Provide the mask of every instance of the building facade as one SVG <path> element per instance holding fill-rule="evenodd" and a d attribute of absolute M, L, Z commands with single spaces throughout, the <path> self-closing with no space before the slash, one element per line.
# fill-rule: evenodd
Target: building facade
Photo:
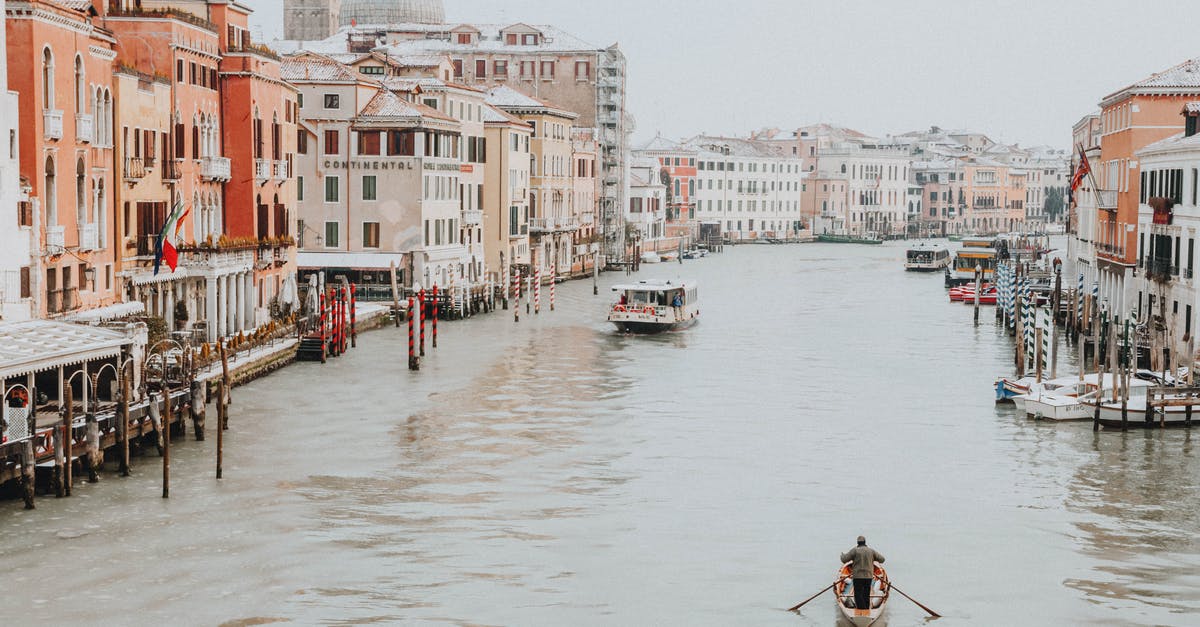
<path fill-rule="evenodd" d="M 507 285 L 518 267 L 526 274 L 530 263 L 529 202 L 532 127 L 521 119 L 489 104 L 485 104 L 483 112 L 486 137 L 485 177 L 483 206 L 484 218 L 484 248 L 491 279 L 500 285 Z"/>

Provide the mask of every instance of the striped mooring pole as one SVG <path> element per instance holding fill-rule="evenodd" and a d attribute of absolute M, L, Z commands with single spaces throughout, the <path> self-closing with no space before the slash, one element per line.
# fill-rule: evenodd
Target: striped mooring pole
<path fill-rule="evenodd" d="M 411 295 L 408 301 L 408 328 L 409 370 L 414 371 L 419 371 L 419 360 L 416 354 L 415 341 L 415 317 L 416 313 L 414 300 Z"/>
<path fill-rule="evenodd" d="M 519 322 L 520 303 L 521 295 L 521 276 L 520 269 L 517 267 L 513 280 L 514 306 L 514 322 Z"/>
<path fill-rule="evenodd" d="M 426 294 L 424 289 L 421 289 L 418 296 L 419 328 L 419 353 L 421 357 L 425 357 L 425 336 L 426 314 L 425 310 L 426 304 Z"/>
<path fill-rule="evenodd" d="M 540 313 L 540 301 L 542 277 L 540 265 L 535 271 L 535 277 L 533 290 L 534 294 L 534 313 L 536 314 Z"/>
<path fill-rule="evenodd" d="M 552 271 L 550 287 L 550 299 L 549 306 L 551 311 L 555 311 L 557 267 L 556 263 L 552 267 Z"/>
<path fill-rule="evenodd" d="M 435 283 L 433 287 L 433 299 L 432 322 L 432 348 L 437 348 L 438 334 L 438 322 L 439 312 L 438 287 Z"/>

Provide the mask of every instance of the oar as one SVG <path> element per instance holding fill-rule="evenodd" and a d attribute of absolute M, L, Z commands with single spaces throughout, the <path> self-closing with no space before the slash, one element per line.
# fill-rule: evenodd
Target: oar
<path fill-rule="evenodd" d="M 788 609 L 789 612 L 794 611 L 798 609 L 819 596 L 829 590 L 833 588 L 838 582 L 836 581 L 827 587 L 810 597 L 804 601 Z"/>
<path fill-rule="evenodd" d="M 939 618 L 942 616 L 914 599 L 895 586 L 895 584 L 889 581 L 888 586 L 898 592 L 907 599 L 911 601 L 929 614 L 935 618 Z"/>

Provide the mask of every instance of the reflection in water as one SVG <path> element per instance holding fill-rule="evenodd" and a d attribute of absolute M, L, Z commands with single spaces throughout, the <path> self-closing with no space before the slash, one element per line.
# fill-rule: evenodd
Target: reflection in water
<path fill-rule="evenodd" d="M 1198 547 L 1200 471 L 1188 433 L 1091 433 L 1090 425 L 1034 423 L 992 403 L 990 381 L 1011 369 L 1011 339 L 987 316 L 975 327 L 969 307 L 947 304 L 940 278 L 902 272 L 903 245 L 878 246 L 744 246 L 693 263 L 646 266 L 643 277 L 698 278 L 704 303 L 702 323 L 685 332 L 648 337 L 618 335 L 602 318 L 610 292 L 594 297 L 589 282 L 559 285 L 558 311 L 514 321 L 504 313 L 441 326 L 440 346 L 415 374 L 406 371 L 404 330 L 386 329 L 363 336 L 360 348 L 326 365 L 299 364 L 238 391 L 226 447 L 226 479 L 213 480 L 214 440 L 172 445 L 172 500 L 159 499 L 158 458 L 138 458 L 134 477 L 80 485 L 73 499 L 40 499 L 38 511 L 0 508 L 0 568 L 6 575 L 0 622 L 102 623 L 95 610 L 119 599 L 128 622 L 269 623 L 512 625 L 729 624 L 829 625 L 838 619 L 830 598 L 816 600 L 797 615 L 781 611 L 828 584 L 838 557 L 861 532 L 888 557 L 890 575 L 905 590 L 948 616 L 937 624 L 1181 624 L 1200 607 Z M 891 626 L 925 625 L 919 608 L 893 597 L 886 619 Z M 1060 371 L 1074 372 L 1070 352 L 1064 349 Z"/>

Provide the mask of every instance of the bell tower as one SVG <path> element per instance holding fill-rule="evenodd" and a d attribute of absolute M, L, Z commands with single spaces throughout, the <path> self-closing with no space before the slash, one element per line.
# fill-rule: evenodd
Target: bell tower
<path fill-rule="evenodd" d="M 326 39 L 336 33 L 339 27 L 339 16 L 341 12 L 341 0 L 284 0 L 284 23 L 285 39 L 291 40 L 314 41 Z"/>

